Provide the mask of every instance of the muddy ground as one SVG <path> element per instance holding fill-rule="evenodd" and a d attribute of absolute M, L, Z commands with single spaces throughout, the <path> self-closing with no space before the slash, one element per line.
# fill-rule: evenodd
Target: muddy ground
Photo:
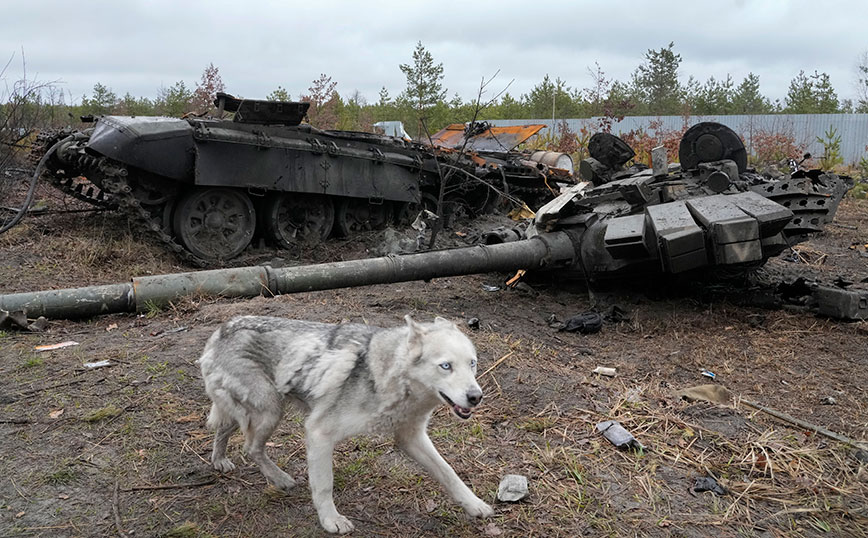
<path fill-rule="evenodd" d="M 44 333 L 0 332 L 0 536 L 322 536 L 308 491 L 300 417 L 290 415 L 272 439 L 270 456 L 300 483 L 288 496 L 268 487 L 260 472 L 240 454 L 241 436 L 232 437 L 229 451 L 239 468 L 223 475 L 207 465 L 212 435 L 204 426 L 208 404 L 195 362 L 208 336 L 222 322 L 237 314 L 266 314 L 320 321 L 395 325 L 408 313 L 422 320 L 444 315 L 464 328 L 480 349 L 480 382 L 487 395 L 480 410 L 468 421 L 459 421 L 444 408 L 435 413 L 430 428 L 432 440 L 476 493 L 496 507 L 491 521 L 468 521 L 440 489 L 385 438 L 359 438 L 341 443 L 336 453 L 336 505 L 356 524 L 356 536 L 868 536 L 868 454 L 758 411 L 743 402 L 747 399 L 857 440 L 868 440 L 865 376 L 868 366 L 868 323 L 829 320 L 797 307 L 764 309 L 768 296 L 755 286 L 706 283 L 678 291 L 679 284 L 609 288 L 539 280 L 523 290 L 486 291 L 510 275 L 490 274 L 248 300 L 197 297 L 138 315 L 121 314 L 80 321 L 52 320 Z M 132 275 L 188 270 L 160 248 L 138 239 L 116 215 L 76 213 L 33 217 L 0 238 L 0 293 L 122 281 Z M 804 274 L 858 281 L 867 277 L 868 201 L 845 200 L 827 233 L 768 263 L 765 278 Z M 627 314 L 624 321 L 607 321 L 597 335 L 558 332 L 546 323 L 552 314 L 562 320 L 591 308 L 607 313 L 615 304 Z M 383 241 L 380 233 L 357 240 L 339 240 L 301 255 L 304 261 L 328 261 L 372 255 Z M 729 406 L 683 401 L 677 391 L 709 382 L 702 370 L 711 370 L 736 399 Z M 618 451 L 594 431 L 595 423 L 616 418 L 646 447 L 643 451 Z M 527 475 L 531 496 L 516 504 L 495 503 L 497 484 L 506 473 Z M 727 494 L 690 491 L 697 477 L 715 476 Z M 245 254 L 244 263 L 292 258 L 286 253 L 260 249 Z M 38 353 L 34 346 L 76 341 L 79 345 Z M 597 365 L 617 368 L 613 379 L 590 373 Z M 110 367 L 87 369 L 83 364 L 109 359 Z M 479 330 L 467 328 L 467 319 L 479 318 Z"/>

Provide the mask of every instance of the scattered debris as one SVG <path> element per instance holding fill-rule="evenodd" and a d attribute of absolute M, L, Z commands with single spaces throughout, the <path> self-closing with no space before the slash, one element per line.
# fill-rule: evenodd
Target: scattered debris
<path fill-rule="evenodd" d="M 41 332 L 47 327 L 48 321 L 46 318 L 41 316 L 33 322 L 29 322 L 24 311 L 20 310 L 12 311 L 0 310 L 0 330 L 7 329 L 14 329 L 25 330 L 33 332 Z"/>
<path fill-rule="evenodd" d="M 616 368 L 612 367 L 606 367 L 598 366 L 591 372 L 593 373 L 610 377 L 616 376 Z"/>
<path fill-rule="evenodd" d="M 526 270 L 520 268 L 513 276 L 508 279 L 505 283 L 508 287 L 512 287 L 526 274 Z"/>
<path fill-rule="evenodd" d="M 151 336 L 160 337 L 175 333 L 184 332 L 189 330 L 189 327 L 185 326 L 182 326 L 167 330 L 162 329 L 151 332 Z"/>
<path fill-rule="evenodd" d="M 410 239 L 406 237 L 398 231 L 391 227 L 387 227 L 382 233 L 382 242 L 374 251 L 379 255 L 384 256 L 413 253 L 421 249 L 425 237 L 424 230 L 419 233 L 416 238 Z"/>
<path fill-rule="evenodd" d="M 598 313 L 593 311 L 589 311 L 569 318 L 561 324 L 564 326 L 558 329 L 558 331 L 573 332 L 578 332 L 582 334 L 591 334 L 599 332 L 602 327 L 603 317 Z M 548 325 L 553 326 L 551 322 Z"/>
<path fill-rule="evenodd" d="M 690 402 L 699 401 L 704 401 L 722 405 L 730 403 L 732 399 L 730 392 L 724 386 L 713 384 L 705 384 L 684 389 L 678 392 L 677 396 Z"/>
<path fill-rule="evenodd" d="M 531 286 L 525 282 L 519 281 L 510 286 L 513 289 L 535 297 L 540 295 L 538 291 L 537 291 Z"/>
<path fill-rule="evenodd" d="M 717 495 L 722 496 L 727 494 L 727 490 L 720 485 L 713 477 L 705 476 L 707 477 L 697 477 L 693 487 L 689 489 L 690 493 L 695 496 L 696 493 L 710 491 Z"/>
<path fill-rule="evenodd" d="M 484 290 L 488 292 L 496 292 L 501 290 L 501 287 L 499 286 L 486 284 L 482 284 L 483 291 Z"/>
<path fill-rule="evenodd" d="M 56 409 L 58 410 L 54 410 L 49 413 L 49 417 L 53 419 L 59 418 L 64 412 L 64 409 Z"/>
<path fill-rule="evenodd" d="M 512 219 L 516 221 L 527 220 L 533 219 L 536 215 L 534 211 L 529 208 L 525 203 L 522 203 L 521 207 L 517 207 L 506 214 Z"/>
<path fill-rule="evenodd" d="M 825 396 L 827 397 L 822 398 L 820 402 L 821 404 L 826 405 L 836 405 L 837 403 L 836 399 L 834 397 L 830 396 Z"/>
<path fill-rule="evenodd" d="M 641 400 L 642 388 L 638 387 L 633 387 L 625 391 L 623 398 L 626 402 L 631 403 L 639 403 Z"/>
<path fill-rule="evenodd" d="M 106 327 L 106 332 L 109 332 L 118 328 L 118 324 L 117 323 L 113 323 Z"/>
<path fill-rule="evenodd" d="M 498 487 L 497 499 L 502 502 L 516 502 L 525 498 L 529 495 L 528 482 L 526 477 L 522 475 L 516 475 L 510 474 L 504 476 Z"/>
<path fill-rule="evenodd" d="M 819 286 L 814 290 L 813 297 L 816 302 L 819 314 L 837 319 L 854 320 L 868 320 L 868 290 L 847 289 L 825 286 Z"/>
<path fill-rule="evenodd" d="M 632 317 L 628 313 L 628 312 L 617 305 L 612 305 L 604 316 L 605 321 L 612 323 L 628 322 L 632 321 Z"/>
<path fill-rule="evenodd" d="M 794 417 L 790 415 L 762 405 L 745 398 L 741 398 L 741 402 L 753 408 L 768 414 L 784 421 L 854 447 L 868 451 L 868 444 L 837 433 L 822 427 Z"/>
<path fill-rule="evenodd" d="M 611 420 L 598 423 L 595 428 L 609 441 L 617 448 L 622 449 L 633 448 L 637 450 L 642 450 L 646 448 L 625 429 L 621 425 L 618 421 Z"/>
<path fill-rule="evenodd" d="M 39 352 L 55 350 L 73 346 L 79 345 L 79 343 L 75 341 L 66 341 L 61 343 L 46 345 L 39 345 L 34 347 L 34 350 Z"/>
<path fill-rule="evenodd" d="M 715 373 L 708 370 L 703 370 L 701 373 L 702 376 L 707 377 L 713 380 L 717 378 Z"/>
<path fill-rule="evenodd" d="M 480 326 L 480 322 L 479 318 L 475 317 L 473 317 L 469 319 L 468 318 L 467 323 L 468 327 L 472 330 L 478 330 Z"/>
<path fill-rule="evenodd" d="M 546 322 L 548 326 L 557 330 L 562 330 L 565 326 L 564 322 L 560 321 L 556 315 L 557 314 L 552 314 L 546 318 Z"/>
<path fill-rule="evenodd" d="M 84 367 L 90 369 L 94 369 L 111 366 L 114 364 L 108 359 L 99 361 L 86 363 L 83 364 Z"/>

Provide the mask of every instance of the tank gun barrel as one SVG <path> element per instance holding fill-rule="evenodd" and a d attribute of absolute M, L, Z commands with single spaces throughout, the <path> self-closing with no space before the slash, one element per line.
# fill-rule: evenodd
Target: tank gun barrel
<path fill-rule="evenodd" d="M 208 295 L 228 297 L 243 297 L 266 296 L 386 283 L 411 281 L 495 271 L 554 268 L 571 265 L 576 255 L 574 245 L 567 232 L 553 232 L 514 242 L 490 245 L 482 245 L 421 253 L 293 267 L 252 266 L 140 277 L 135 277 L 128 283 L 0 295 L 0 309 L 9 311 L 24 310 L 29 317 L 78 318 L 113 313 L 143 311 L 189 295 Z"/>

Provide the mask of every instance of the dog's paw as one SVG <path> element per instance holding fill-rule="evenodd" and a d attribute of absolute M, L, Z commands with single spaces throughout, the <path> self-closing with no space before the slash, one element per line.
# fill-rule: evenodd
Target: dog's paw
<path fill-rule="evenodd" d="M 215 470 L 226 473 L 231 471 L 235 469 L 235 465 L 227 458 L 223 458 L 212 462 L 212 465 Z"/>
<path fill-rule="evenodd" d="M 343 534 L 353 531 L 354 527 L 350 520 L 342 515 L 336 514 L 333 516 L 320 518 L 321 525 L 327 532 Z"/>
<path fill-rule="evenodd" d="M 288 492 L 296 486 L 296 481 L 286 474 L 274 481 L 274 486 L 280 490 Z"/>
<path fill-rule="evenodd" d="M 489 505 L 476 497 L 473 501 L 463 504 L 463 507 L 468 516 L 476 518 L 486 518 L 494 515 L 494 509 Z"/>

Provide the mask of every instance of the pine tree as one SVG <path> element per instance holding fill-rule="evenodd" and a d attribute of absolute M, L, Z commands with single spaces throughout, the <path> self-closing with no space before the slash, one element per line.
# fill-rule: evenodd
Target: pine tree
<path fill-rule="evenodd" d="M 416 113 L 419 123 L 417 132 L 421 133 L 421 123 L 428 110 L 438 103 L 444 100 L 447 92 L 440 83 L 444 76 L 442 63 L 435 64 L 432 56 L 419 41 L 413 53 L 413 64 L 400 64 L 399 68 L 406 76 L 407 86 L 401 97 L 401 99 L 411 104 Z"/>
<path fill-rule="evenodd" d="M 839 112 L 839 101 L 836 93 L 830 81 L 829 75 L 824 72 L 819 74 L 815 72 L 813 79 L 814 94 L 816 102 L 816 113 L 830 114 Z"/>
<path fill-rule="evenodd" d="M 118 103 L 117 95 L 109 88 L 100 83 L 96 83 L 93 88 L 93 94 L 91 98 L 84 97 L 82 103 L 84 111 L 88 114 L 99 115 L 111 114 Z"/>
<path fill-rule="evenodd" d="M 743 80 L 735 90 L 733 97 L 733 112 L 736 114 L 762 114 L 770 112 L 772 108 L 770 101 L 759 92 L 760 83 L 759 76 L 750 72 Z"/>
<path fill-rule="evenodd" d="M 389 105 L 393 102 L 386 87 L 382 86 L 378 94 L 378 101 L 377 106 L 384 107 Z"/>
<path fill-rule="evenodd" d="M 785 100 L 785 110 L 790 113 L 804 114 L 813 112 L 813 94 L 812 85 L 810 80 L 803 70 L 800 70 L 799 74 L 791 80 Z"/>
<path fill-rule="evenodd" d="M 273 90 L 271 93 L 266 96 L 266 99 L 270 101 L 291 101 L 291 97 L 289 93 L 286 89 L 279 85 L 278 85 L 277 89 Z"/>
<path fill-rule="evenodd" d="M 674 42 L 670 42 L 667 47 L 656 50 L 649 49 L 645 55 L 645 62 L 639 66 L 632 76 L 632 88 L 638 101 L 644 105 L 642 112 L 653 114 L 679 114 L 684 92 L 682 87 L 678 80 L 678 71 L 681 61 L 681 55 L 674 52 Z"/>
<path fill-rule="evenodd" d="M 183 81 L 178 81 L 169 88 L 161 87 L 158 93 L 157 106 L 162 114 L 173 117 L 179 117 L 192 109 L 192 104 L 193 92 L 188 89 Z"/>
<path fill-rule="evenodd" d="M 828 74 L 815 71 L 813 75 L 807 76 L 803 70 L 791 81 L 785 101 L 785 111 L 790 113 L 799 114 L 824 113 L 837 113 L 839 109 L 839 102 L 835 91 L 831 84 Z"/>

